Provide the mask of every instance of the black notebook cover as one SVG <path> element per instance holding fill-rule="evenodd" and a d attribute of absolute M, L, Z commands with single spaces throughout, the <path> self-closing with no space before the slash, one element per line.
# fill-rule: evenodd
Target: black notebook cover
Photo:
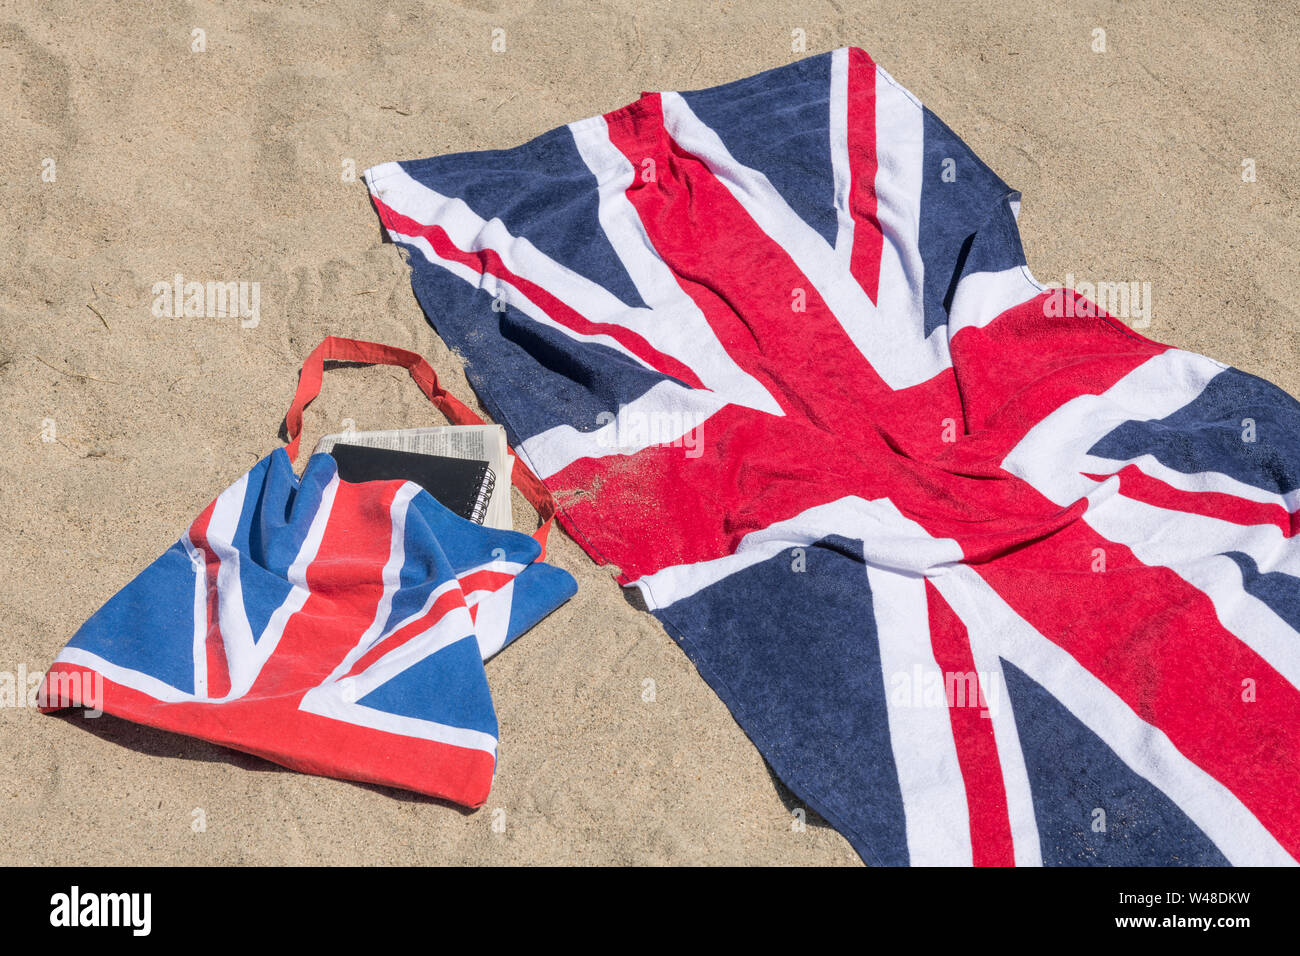
<path fill-rule="evenodd" d="M 495 476 L 486 462 L 341 443 L 334 445 L 330 453 L 337 463 L 339 479 L 353 483 L 375 480 L 403 479 L 417 483 L 449 510 L 482 525 L 495 483 Z"/>

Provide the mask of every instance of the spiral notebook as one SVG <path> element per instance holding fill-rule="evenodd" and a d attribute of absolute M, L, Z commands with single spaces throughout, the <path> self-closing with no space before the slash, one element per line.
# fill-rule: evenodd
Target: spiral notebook
<path fill-rule="evenodd" d="M 472 426 L 442 426 L 376 431 L 358 431 L 354 429 L 324 436 L 315 447 L 314 453 L 330 453 L 336 444 L 381 448 L 429 456 L 486 462 L 494 477 L 494 485 L 483 524 L 488 527 L 509 530 L 513 528 L 511 496 L 510 492 L 514 461 L 507 445 L 504 429 L 499 425 L 476 425 Z"/>
<path fill-rule="evenodd" d="M 337 442 L 330 451 L 337 464 L 339 479 L 350 482 L 391 479 L 402 479 L 418 484 L 447 509 L 462 517 L 483 525 L 496 483 L 496 476 L 486 461 L 455 458 Z"/>

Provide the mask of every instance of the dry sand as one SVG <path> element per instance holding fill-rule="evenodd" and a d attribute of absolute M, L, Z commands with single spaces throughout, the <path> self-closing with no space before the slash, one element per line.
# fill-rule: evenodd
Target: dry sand
<path fill-rule="evenodd" d="M 272 447 L 303 356 L 331 332 L 420 350 L 461 398 L 473 400 L 457 360 L 424 322 L 395 249 L 383 244 L 362 184 L 343 180 L 343 168 L 459 150 L 512 146 L 556 125 L 621 106 L 643 90 L 703 88 L 793 60 L 791 30 L 806 30 L 808 53 L 859 44 L 939 114 L 1025 197 L 1021 231 L 1036 277 L 1151 281 L 1155 303 L 1150 337 L 1215 356 L 1300 393 L 1296 278 L 1300 19 L 1294 2 L 1081 3 L 1068 13 L 1036 0 L 956 2 L 564 3 L 354 3 L 63 3 L 0 3 L 0 125 L 7 253 L 0 270 L 0 671 L 42 671 L 79 624 L 169 545 L 212 497 Z M 563 534 L 555 535 L 552 559 L 579 578 L 579 596 L 489 665 L 503 740 L 496 784 L 486 810 L 473 814 L 408 794 L 297 774 L 221 748 L 113 720 L 46 717 L 24 707 L 0 710 L 0 863 L 651 863 L 854 864 L 848 843 L 814 819 L 803 833 L 791 828 L 793 800 L 669 637 Z M 361 429 L 439 422 L 401 372 L 367 368 L 334 372 L 305 422 L 308 443 L 352 417 Z M 153 317 L 151 286 L 174 275 L 261 282 L 261 323 Z M 506 53 L 491 52 L 493 28 L 506 30 Z M 1097 27 L 1106 30 L 1107 53 L 1089 49 Z M 206 52 L 190 51 L 195 27 L 206 31 Z M 1257 182 L 1241 181 L 1244 158 L 1255 160 Z M 505 810 L 505 832 L 493 832 L 491 810 Z M 58 442 L 41 441 L 44 420 L 54 421 Z M 55 161 L 56 181 L 41 180 L 45 159 Z M 654 703 L 641 699 L 647 677 L 657 685 Z"/>

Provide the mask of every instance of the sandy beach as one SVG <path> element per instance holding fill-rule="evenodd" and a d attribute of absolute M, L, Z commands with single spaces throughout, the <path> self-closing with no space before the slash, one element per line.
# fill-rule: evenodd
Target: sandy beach
<path fill-rule="evenodd" d="M 1030 268 L 1040 282 L 1149 282 L 1148 337 L 1222 360 L 1300 395 L 1300 312 L 1290 294 L 1300 256 L 1300 16 L 1287 4 L 1082 2 L 1066 13 L 1029 0 L 890 2 L 510 2 L 272 3 L 50 3 L 0 2 L 0 144 L 8 251 L 0 265 L 0 668 L 20 686 L 44 669 L 80 624 L 170 545 L 211 498 L 274 447 L 302 359 L 327 334 L 368 339 L 420 351 L 457 396 L 481 412 L 456 356 L 427 325 L 395 246 L 384 243 L 359 174 L 377 162 L 516 145 L 553 127 L 622 106 L 646 90 L 701 89 L 843 45 L 862 46 L 1024 196 L 1020 225 Z M 502 738 L 494 791 L 476 813 L 415 794 L 294 773 L 254 757 L 113 718 L 45 717 L 20 699 L 0 709 L 0 864 L 649 864 L 858 865 L 850 845 L 814 814 L 799 826 L 799 806 L 663 628 L 557 527 L 548 558 L 578 578 L 578 596 L 487 665 Z M 332 371 L 303 424 L 306 448 L 330 431 L 444 424 L 401 371 L 382 367 Z M 156 316 L 154 285 L 175 278 L 259 283 L 256 320 Z M 516 492 L 515 527 L 532 530 L 536 516 Z"/>

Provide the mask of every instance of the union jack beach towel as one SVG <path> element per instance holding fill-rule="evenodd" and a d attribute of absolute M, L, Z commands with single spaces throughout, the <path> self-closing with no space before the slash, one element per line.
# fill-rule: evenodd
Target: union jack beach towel
<path fill-rule="evenodd" d="M 300 479 L 293 470 L 303 407 L 316 395 L 325 359 L 404 365 L 437 406 L 460 425 L 478 418 L 441 388 L 423 358 L 399 349 L 331 337 L 309 358 L 287 424 L 293 442 L 264 458 L 213 501 L 180 539 L 86 622 L 57 657 L 40 692 L 46 710 L 80 705 L 245 751 L 302 771 L 411 789 L 473 807 L 483 804 L 493 780 L 498 730 L 483 662 L 571 597 L 577 588 L 571 575 L 541 561 L 546 527 L 536 536 L 475 525 L 447 510 L 418 485 L 407 481 L 342 482 L 330 454 L 312 455 Z M 548 518 L 544 489 L 530 475 L 515 475 L 521 488 Z"/>
<path fill-rule="evenodd" d="M 478 395 L 558 501 L 560 521 L 596 561 L 614 563 L 699 668 L 785 784 L 847 837 L 866 861 L 885 864 L 1285 864 L 1300 854 L 1300 554 L 1294 542 L 1300 469 L 1300 405 L 1274 386 L 1212 360 L 1149 341 L 1071 292 L 1042 288 L 1027 271 L 1016 222 L 1020 198 L 945 125 L 859 49 L 842 49 L 709 90 L 646 94 L 627 107 L 554 130 L 516 148 L 380 165 L 366 177 L 387 234 L 409 253 L 415 292 L 436 329 L 463 357 Z"/>

